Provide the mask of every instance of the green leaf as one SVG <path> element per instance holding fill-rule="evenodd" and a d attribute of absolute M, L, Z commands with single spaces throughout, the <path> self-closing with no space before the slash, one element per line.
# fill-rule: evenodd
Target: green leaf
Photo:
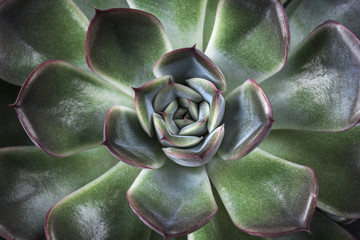
<path fill-rule="evenodd" d="M 50 1 L 32 0 L 26 1 L 1 1 L 0 8 L 0 79 L 10 82 L 17 85 L 21 85 L 34 68 L 46 60 L 55 59 L 60 59 L 71 63 L 81 67 L 87 68 L 84 56 L 84 44 L 87 28 L 89 23 L 87 19 L 71 0 L 56 0 Z"/>
<path fill-rule="evenodd" d="M 347 27 L 359 38 L 360 36 L 360 25 L 358 24 L 360 21 L 360 6 L 357 1 L 349 0 L 315 0 L 317 1 L 309 0 L 298 0 L 294 1 L 290 1 L 286 9 L 286 11 L 291 31 L 291 49 L 295 49 L 308 34 L 319 25 L 328 20 L 334 20 L 339 22 Z"/>
<path fill-rule="evenodd" d="M 138 219 L 129 206 L 126 199 L 126 192 L 129 187 L 137 176 L 140 170 L 120 162 L 102 176 L 60 201 L 49 211 L 45 224 L 45 228 L 47 239 L 122 239 L 126 240 L 141 239 L 145 240 L 149 239 L 150 233 L 150 229 Z"/>
<path fill-rule="evenodd" d="M 205 101 L 207 101 L 210 105 L 210 113 L 207 126 L 208 131 L 211 132 L 217 127 L 219 126 L 223 119 L 225 108 L 225 101 L 222 95 L 221 96 L 222 91 L 219 91 L 214 84 L 210 82 L 205 79 L 199 78 L 193 78 L 186 80 L 186 83 L 201 94 Z"/>
<path fill-rule="evenodd" d="M 150 13 L 156 16 L 162 23 L 174 49 L 188 47 L 197 44 L 200 49 L 202 50 L 203 34 L 205 15 L 207 0 L 200 0 L 196 1 L 190 0 L 175 1 L 161 0 L 128 0 L 130 7 L 142 10 Z"/>
<path fill-rule="evenodd" d="M 264 236 L 279 236 L 298 231 L 308 231 L 311 218 L 315 209 L 317 194 L 317 179 L 312 169 L 292 163 L 274 156 L 261 150 L 257 149 L 247 156 L 235 161 L 225 161 L 217 157 L 206 166 L 211 180 L 219 194 L 234 224 L 240 229 L 253 235 Z"/>
<path fill-rule="evenodd" d="M 0 149 L 0 190 L 1 194 L 0 199 L 0 235 L 9 239 L 45 239 L 43 226 L 46 214 L 50 207 L 62 198 L 101 175 L 117 163 L 119 161 L 110 154 L 105 147 L 97 148 L 70 156 L 65 158 L 52 158 L 36 147 L 13 147 Z"/>
<path fill-rule="evenodd" d="M 202 135 L 201 137 L 193 136 L 185 136 L 170 134 L 172 133 L 168 130 L 166 125 L 162 117 L 158 114 L 154 113 L 153 116 L 154 125 L 157 136 L 158 139 L 161 144 L 166 147 L 180 147 L 182 148 L 187 147 L 191 147 L 196 145 L 203 139 Z"/>
<path fill-rule="evenodd" d="M 95 7 L 99 9 L 119 8 L 129 8 L 129 5 L 128 5 L 126 0 L 105 0 L 107 1 L 101 0 L 73 0 L 75 3 L 82 11 L 87 17 L 87 18 L 91 20 L 94 16 L 95 15 L 95 11 L 94 9 Z"/>
<path fill-rule="evenodd" d="M 206 138 L 205 140 L 194 147 L 190 148 L 180 149 L 182 148 L 172 148 L 170 147 L 166 148 L 162 148 L 168 158 L 179 164 L 183 166 L 187 166 L 191 167 L 204 165 L 210 161 L 216 153 L 223 139 L 224 135 L 224 126 L 222 125 L 216 129 L 210 134 Z"/>
<path fill-rule="evenodd" d="M 226 89 L 226 84 L 225 79 L 222 73 L 218 67 L 214 64 L 212 60 L 208 58 L 205 54 L 198 50 L 195 45 L 193 47 L 189 48 L 178 49 L 168 53 L 161 57 L 156 63 L 153 69 L 155 76 L 160 77 L 166 75 L 172 75 L 176 83 L 185 84 L 185 80 L 192 78 L 203 78 L 211 82 L 219 89 L 223 91 Z"/>
<path fill-rule="evenodd" d="M 161 149 L 161 145 L 154 139 L 149 137 L 142 128 L 138 120 L 136 112 L 125 107 L 112 107 L 108 112 L 105 122 L 104 139 L 104 145 L 117 157 L 124 162 L 137 167 L 154 169 L 162 166 L 167 159 Z"/>
<path fill-rule="evenodd" d="M 144 130 L 150 137 L 154 136 L 154 127 L 152 119 L 152 114 L 155 112 L 153 103 L 155 98 L 160 90 L 167 84 L 171 76 L 165 76 L 158 78 L 151 81 L 138 88 L 133 88 L 135 95 L 135 106 L 139 121 Z"/>
<path fill-rule="evenodd" d="M 249 235 L 242 231 L 237 228 L 236 227 L 231 220 L 217 192 L 213 190 L 215 199 L 218 204 L 218 212 L 208 223 L 198 230 L 188 235 L 188 240 L 270 240 L 270 238 L 262 238 L 254 236 Z"/>
<path fill-rule="evenodd" d="M 302 232 L 289 235 L 284 237 L 276 238 L 276 240 L 320 240 L 329 239 L 350 240 L 355 240 L 355 238 L 345 230 L 337 224 L 332 221 L 326 217 L 319 211 L 315 211 L 310 227 L 311 233 Z"/>
<path fill-rule="evenodd" d="M 340 24 L 333 21 L 329 21 L 320 26 L 307 37 L 297 49 L 292 52 L 286 65 L 283 70 L 261 84 L 261 86 L 267 94 L 272 105 L 276 121 L 273 127 L 275 129 L 300 129 L 322 131 L 341 131 L 352 127 L 360 120 L 360 84 L 359 80 L 360 76 L 360 41 L 346 28 Z"/>
<path fill-rule="evenodd" d="M 79 151 L 95 147 L 101 143 L 103 138 L 103 126 L 107 110 L 112 106 L 117 105 L 124 105 L 133 108 L 133 99 L 112 85 L 82 70 L 62 61 L 54 60 L 45 63 L 36 68 L 26 81 L 23 86 L 17 100 L 14 105 L 17 111 L 19 118 L 27 132 L 34 142 L 49 154 L 59 156 L 67 156 Z"/>
<path fill-rule="evenodd" d="M 282 4 L 276 0 L 254 0 L 246 1 L 224 0 L 219 2 L 213 31 L 207 48 L 205 52 L 219 67 L 223 71 L 227 84 L 230 93 L 234 89 L 243 83 L 247 79 L 252 78 L 259 82 L 265 79 L 281 69 L 286 60 L 289 44 L 289 32 L 286 18 Z"/>
<path fill-rule="evenodd" d="M 207 120 L 209 117 L 209 112 L 210 108 L 208 102 L 204 101 L 199 104 L 199 116 L 197 121 L 182 128 L 181 129 L 178 134 L 181 135 L 185 135 L 190 136 L 192 135 L 196 136 L 200 136 L 204 135 L 208 133 L 207 126 Z"/>
<path fill-rule="evenodd" d="M 171 47 L 164 30 L 159 20 L 149 13 L 131 9 L 111 9 L 103 11 L 96 9 L 96 15 L 92 20 L 89 27 L 86 39 L 86 58 L 89 66 L 94 72 L 103 78 L 120 86 L 128 94 L 132 96 L 133 94 L 131 87 L 138 87 L 153 79 L 152 68 L 156 61 L 165 53 L 171 50 Z"/>
<path fill-rule="evenodd" d="M 317 206 L 322 209 L 335 215 L 347 218 L 360 218 L 360 191 L 359 187 L 360 183 L 359 155 L 360 147 L 359 141 L 360 135 L 360 127 L 358 126 L 347 131 L 336 133 L 284 130 L 279 130 L 273 131 L 263 143 L 260 148 L 265 150 L 275 155 L 293 162 L 313 168 L 318 176 L 319 182 L 319 197 Z"/>
<path fill-rule="evenodd" d="M 17 117 L 16 113 L 9 105 L 15 101 L 20 88 L 16 86 L 12 85 L 0 80 L 0 141 L 0 147 L 15 146 L 21 146 L 32 145 L 32 143 L 26 134 L 19 121 Z"/>
<path fill-rule="evenodd" d="M 217 212 L 217 206 L 213 197 L 209 180 L 204 166 L 193 168 L 183 167 L 175 163 L 168 161 L 162 168 L 154 170 L 143 170 L 130 188 L 127 194 L 128 200 L 135 213 L 152 229 L 165 237 L 171 237 L 183 235 L 196 230 L 206 223 Z"/>
<path fill-rule="evenodd" d="M 225 125 L 225 131 L 226 133 L 218 152 L 221 157 L 225 160 L 233 160 L 242 157 L 254 149 L 267 135 L 271 129 L 272 124 L 274 120 L 272 118 L 272 110 L 269 102 L 264 92 L 257 84 L 254 80 L 250 79 L 243 84 L 226 97 L 225 115 L 223 120 Z"/>
<path fill-rule="evenodd" d="M 204 26 L 203 43 L 203 50 L 204 52 L 208 44 L 211 34 L 213 30 L 216 15 L 216 11 L 219 0 L 209 0 L 207 1 L 206 10 Z"/>

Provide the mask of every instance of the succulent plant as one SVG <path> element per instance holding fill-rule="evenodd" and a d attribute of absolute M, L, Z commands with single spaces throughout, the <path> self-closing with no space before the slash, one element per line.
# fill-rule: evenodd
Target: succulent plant
<path fill-rule="evenodd" d="M 291 1 L 269 0 L 186 0 L 182 1 L 146 0 L 109 1 L 55 0 L 2 0 L 0 5 L 0 110 L 2 118 L 0 128 L 0 236 L 7 239 L 142 239 L 172 238 L 197 240 L 218 239 L 355 239 L 337 223 L 348 223 L 360 218 L 360 179 L 359 146 L 360 40 L 360 3 L 355 0 L 295 0 Z"/>

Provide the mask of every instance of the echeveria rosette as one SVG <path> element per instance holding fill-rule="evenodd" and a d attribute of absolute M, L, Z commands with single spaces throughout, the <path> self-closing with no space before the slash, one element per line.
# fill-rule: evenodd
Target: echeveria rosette
<path fill-rule="evenodd" d="M 127 202 L 144 222 L 162 235 L 175 236 L 189 233 L 189 239 L 261 239 L 238 230 L 269 238 L 301 230 L 309 231 L 310 218 L 312 235 L 305 232 L 288 235 L 280 239 L 348 239 L 352 237 L 317 211 L 312 219 L 317 199 L 317 180 L 312 169 L 286 161 L 288 160 L 314 168 L 318 174 L 320 187 L 318 207 L 334 219 L 355 219 L 359 211 L 357 157 L 357 126 L 342 134 L 322 132 L 344 130 L 354 125 L 358 119 L 356 104 L 358 71 L 358 40 L 340 24 L 330 21 L 315 31 L 290 57 L 283 70 L 272 77 L 285 63 L 289 46 L 289 34 L 286 17 L 279 1 L 220 1 L 216 12 L 217 1 L 155 1 L 137 0 L 104 2 L 93 0 L 90 6 L 81 1 L 55 1 L 45 4 L 37 0 L 24 4 L 19 1 L 2 1 L 0 7 L 0 34 L 2 41 L 1 78 L 19 86 L 30 71 L 43 61 L 58 58 L 71 63 L 55 60 L 42 64 L 30 75 L 14 105 L 27 132 L 36 144 L 52 155 L 66 157 L 55 160 L 33 147 L 2 148 L 0 155 L 2 170 L 0 188 L 7 193 L 0 206 L 0 232 L 7 239 L 43 239 L 42 223 L 50 206 L 74 190 L 79 189 L 53 206 L 47 215 L 45 231 L 47 239 L 101 239 L 110 238 L 135 239 L 157 239 L 159 235 L 147 228 L 132 211 Z M 164 96 L 172 96 L 174 85 L 186 87 L 198 92 L 208 105 L 201 103 L 201 114 L 204 124 L 207 108 L 211 117 L 211 92 L 201 90 L 212 89 L 215 96 L 224 96 L 224 116 L 214 124 L 206 131 L 190 127 L 187 131 L 201 133 L 203 138 L 195 147 L 163 147 L 155 138 L 154 117 L 171 131 L 196 123 L 196 111 L 182 98 L 172 99 L 164 110 L 146 111 L 144 106 L 159 106 Z M 289 1 L 287 10 L 291 27 L 301 29 L 293 22 L 312 21 L 312 29 L 328 19 L 329 6 L 320 0 L 312 18 L 302 17 L 311 1 Z M 223 139 L 221 145 L 208 145 L 216 154 L 201 166 L 185 167 L 171 161 L 164 153 L 169 148 L 178 155 L 199 159 L 203 158 L 202 145 L 212 133 Z M 346 14 L 346 9 L 357 12 L 356 1 L 332 1 L 331 11 L 338 13 L 336 19 L 357 33 L 352 19 L 360 14 Z M 1 125 L 2 132 L 16 135 L 15 139 L 1 137 L 2 147 L 29 144 L 19 130 L 19 124 Z M 103 80 L 86 70 L 82 53 L 85 35 L 94 3 L 98 7 L 132 7 L 140 10 L 120 9 L 104 11 L 97 10 L 87 34 L 86 45 L 87 63 Z M 269 96 L 274 110 L 275 130 L 264 144 L 250 153 L 269 132 L 273 121 L 271 108 L 264 93 Z M 138 107 L 134 98 L 146 86 L 159 89 L 148 91 L 143 106 Z M 102 147 L 97 147 L 102 142 L 114 155 L 138 169 L 117 161 Z M 14 103 L 14 95 L 2 95 L 2 102 Z M 3 90 L 13 92 L 18 88 L 5 83 Z M 56 31 L 46 31 L 48 25 L 60 24 Z M 344 154 L 352 161 L 344 163 L 339 161 Z M 336 79 L 346 81 L 350 87 L 344 88 Z M 163 88 L 155 104 L 150 100 Z M 295 34 L 295 41 L 300 42 L 305 35 Z M 0 113 L 9 114 L 4 104 Z M 137 119 L 150 119 L 150 125 Z M 327 104 L 320 99 L 330 99 L 332 104 Z M 9 115 L 4 121 L 10 122 L 14 116 Z M 331 79 L 333 88 L 325 88 Z M 336 104 L 339 99 L 347 99 L 341 104 Z M 300 104 L 305 98 L 308 106 Z M 309 87 L 309 80 L 317 91 Z M 308 114 L 301 118 L 301 110 Z M 348 53 L 338 55 L 336 50 Z M 294 123 L 294 116 L 300 116 Z"/>

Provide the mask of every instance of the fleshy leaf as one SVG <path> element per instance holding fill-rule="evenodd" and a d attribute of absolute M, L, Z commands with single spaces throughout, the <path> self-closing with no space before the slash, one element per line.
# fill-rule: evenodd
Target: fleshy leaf
<path fill-rule="evenodd" d="M 101 0 L 85 0 L 87 1 L 81 0 L 73 0 L 76 4 L 82 11 L 87 17 L 90 21 L 93 18 L 95 13 L 94 8 L 96 5 L 96 8 L 100 9 L 119 8 L 129 8 L 129 5 L 128 5 L 126 0 L 105 0 L 107 1 Z"/>
<path fill-rule="evenodd" d="M 219 1 L 217 0 L 208 0 L 207 3 L 205 18 L 204 26 L 203 43 L 203 50 L 204 52 L 208 44 L 211 34 L 212 33 L 215 19 L 217 6 Z"/>
<path fill-rule="evenodd" d="M 224 135 L 224 127 L 220 126 L 207 136 L 203 143 L 199 143 L 196 147 L 182 149 L 178 148 L 162 148 L 168 158 L 179 164 L 183 166 L 187 166 L 191 167 L 204 165 L 210 161 L 216 153 L 223 139 Z"/>
<path fill-rule="evenodd" d="M 345 130 L 355 125 L 360 120 L 360 80 L 360 41 L 346 28 L 342 25 L 333 21 L 328 21 L 312 32 L 291 54 L 286 65 L 283 70 L 261 84 L 261 86 L 267 94 L 271 103 L 276 121 L 273 127 L 275 129 L 301 129 L 321 131 L 340 131 Z"/>
<path fill-rule="evenodd" d="M 274 120 L 272 118 L 272 110 L 269 102 L 265 94 L 259 86 L 251 78 L 226 97 L 226 102 L 224 120 L 226 134 L 220 147 L 218 154 L 225 160 L 233 160 L 242 157 L 254 149 L 267 135 L 271 129 L 272 124 Z"/>
<path fill-rule="evenodd" d="M 308 34 L 319 25 L 328 20 L 334 20 L 341 23 L 348 28 L 358 37 L 360 37 L 360 25 L 358 24 L 360 21 L 360 5 L 357 1 L 349 0 L 334 0 L 330 1 L 326 0 L 297 0 L 295 1 L 289 1 L 286 11 L 291 31 L 291 49 L 295 49 Z"/>
<path fill-rule="evenodd" d="M 194 121 L 199 119 L 199 105 L 190 100 L 191 99 L 179 98 L 178 101 L 179 105 L 188 109 L 189 110 L 188 112 Z"/>
<path fill-rule="evenodd" d="M 96 13 L 90 24 L 86 39 L 86 59 L 90 68 L 97 74 L 103 78 L 120 86 L 128 95 L 133 95 L 132 87 L 139 87 L 146 83 L 153 78 L 152 67 L 159 58 L 165 53 L 171 50 L 170 44 L 165 34 L 163 27 L 157 18 L 150 14 L 142 11 L 131 9 L 112 9 L 103 11 L 96 9 Z"/>
<path fill-rule="evenodd" d="M 56 158 L 52 158 L 36 147 L 13 147 L 0 149 L 0 190 L 1 194 L 0 199 L 0 235 L 8 239 L 44 239 L 44 222 L 46 214 L 50 207 L 62 198 L 96 178 L 118 163 L 118 159 L 112 156 L 108 150 L 104 147 L 97 148 L 60 159 Z"/>
<path fill-rule="evenodd" d="M 19 121 L 17 117 L 16 113 L 9 105 L 13 103 L 15 100 L 20 88 L 0 80 L 0 141 L 0 147 L 15 146 L 21 146 L 32 145 L 32 143 L 26 134 Z"/>
<path fill-rule="evenodd" d="M 176 100 L 173 100 L 166 108 L 161 114 L 163 117 L 168 130 L 173 134 L 178 134 L 179 130 L 178 126 L 176 124 L 173 120 L 174 116 L 178 109 L 178 104 Z"/>
<path fill-rule="evenodd" d="M 224 115 L 225 107 L 225 101 L 222 95 L 221 96 L 222 91 L 218 90 L 215 85 L 205 79 L 199 78 L 192 78 L 187 80 L 186 79 L 186 83 L 201 94 L 206 101 L 210 104 L 210 113 L 208 121 L 208 125 L 207 128 L 209 132 L 211 132 L 217 127 L 218 127 L 222 120 Z"/>
<path fill-rule="evenodd" d="M 317 206 L 321 209 L 338 216 L 349 218 L 360 218 L 360 191 L 359 187 L 360 183 L 360 171 L 359 164 L 360 158 L 359 154 L 360 150 L 359 140 L 360 136 L 360 127 L 357 126 L 347 131 L 334 133 L 288 130 L 279 130 L 273 131 L 263 143 L 260 148 L 265 150 L 275 155 L 293 162 L 313 168 L 318 176 L 319 182 L 319 197 Z"/>
<path fill-rule="evenodd" d="M 286 60 L 289 46 L 289 31 L 286 18 L 282 4 L 279 0 L 254 0 L 246 1 L 224 0 L 219 2 L 213 31 L 207 48 L 205 52 L 218 66 L 224 73 L 229 91 L 229 93 L 249 78 L 253 78 L 258 82 L 260 82 L 281 69 Z"/>
<path fill-rule="evenodd" d="M 136 214 L 150 227 L 157 232 L 162 235 L 171 237 L 183 235 L 196 230 L 205 224 L 217 212 L 217 206 L 212 193 L 209 179 L 206 172 L 205 167 L 190 168 L 181 166 L 175 163 L 168 161 L 162 168 L 154 170 L 143 170 L 130 188 L 127 194 L 128 201 Z"/>
<path fill-rule="evenodd" d="M 212 60 L 208 58 L 205 54 L 200 51 L 194 46 L 190 48 L 184 48 L 175 50 L 164 55 L 157 61 L 153 69 L 154 74 L 158 77 L 170 74 L 174 77 L 176 83 L 185 84 L 185 80 L 192 78 L 202 78 L 206 79 L 211 82 L 219 89 L 223 91 L 226 89 L 226 84 L 225 79 L 222 73 L 218 67 L 214 64 Z"/>
<path fill-rule="evenodd" d="M 205 101 L 204 101 L 200 103 L 199 108 L 199 117 L 197 121 L 192 124 L 186 126 L 181 129 L 178 134 L 181 135 L 185 135 L 192 136 L 190 135 L 197 136 L 201 136 L 207 133 L 207 120 L 209 117 L 209 113 L 210 109 L 209 104 Z"/>
<path fill-rule="evenodd" d="M 150 13 L 159 18 L 162 23 L 174 49 L 188 47 L 197 44 L 200 49 L 202 50 L 203 34 L 205 15 L 207 0 L 199 0 L 195 1 L 191 0 L 174 1 L 162 0 L 128 0 L 130 7 L 142 10 Z"/>
<path fill-rule="evenodd" d="M 79 151 L 97 146 L 102 142 L 103 136 L 103 126 L 107 110 L 112 106 L 117 105 L 123 105 L 133 108 L 133 99 L 112 85 L 82 70 L 62 61 L 55 60 L 44 63 L 33 71 L 24 84 L 14 105 L 23 126 L 34 142 L 49 154 L 57 156 L 67 156 Z"/>
<path fill-rule="evenodd" d="M 154 128 L 152 119 L 152 115 L 154 112 L 153 102 L 158 93 L 166 84 L 169 80 L 170 76 L 165 76 L 153 80 L 142 86 L 138 88 L 133 88 L 135 92 L 135 107 L 140 123 L 145 131 L 150 137 L 154 136 Z"/>
<path fill-rule="evenodd" d="M 326 217 L 319 211 L 315 211 L 310 227 L 311 233 L 301 232 L 289 235 L 284 237 L 276 238 L 276 240 L 320 240 L 329 239 L 350 240 L 355 240 L 355 238 L 345 230 L 337 224 L 332 221 Z"/>
<path fill-rule="evenodd" d="M 317 191 L 318 190 L 316 177 L 312 169 L 292 163 L 276 157 L 264 151 L 257 149 L 247 156 L 241 159 L 234 161 L 225 161 L 219 158 L 216 158 L 208 164 L 208 172 L 211 180 L 218 192 L 234 224 L 240 229 L 252 235 L 265 236 L 279 236 L 298 231 L 308 231 L 310 222 L 316 205 Z"/>
<path fill-rule="evenodd" d="M 51 1 L 33 0 L 27 1 L 1 1 L 0 8 L 0 79 L 10 82 L 17 85 L 21 85 L 34 68 L 43 62 L 52 59 L 60 59 L 82 67 L 87 68 L 84 56 L 84 42 L 89 21 L 87 19 L 71 0 L 55 0 Z"/>
<path fill-rule="evenodd" d="M 157 136 L 162 145 L 166 147 L 190 147 L 194 146 L 200 142 L 203 138 L 204 137 L 190 136 L 186 136 L 174 135 L 169 132 L 163 119 L 159 114 L 154 113 L 153 116 L 154 125 Z"/>
<path fill-rule="evenodd" d="M 169 78 L 168 84 L 163 87 L 158 93 L 154 100 L 154 104 L 153 102 L 155 112 L 164 111 L 164 110 L 174 99 L 179 98 L 185 98 L 194 102 L 198 103 L 203 100 L 201 95 L 192 89 L 184 85 L 175 83 Z"/>
<path fill-rule="evenodd" d="M 330 220 L 318 211 L 315 212 L 310 225 L 311 233 L 301 232 L 293 233 L 289 235 L 281 237 L 269 238 L 258 237 L 249 235 L 238 229 L 233 225 L 230 218 L 226 212 L 226 210 L 218 196 L 214 193 L 216 201 L 218 202 L 219 209 L 217 214 L 202 228 L 188 235 L 189 240 L 262 240 L 321 240 L 328 239 L 355 240 L 350 234 L 341 227 Z"/>
<path fill-rule="evenodd" d="M 161 145 L 154 139 L 150 138 L 143 130 L 138 120 L 136 112 L 125 107 L 112 107 L 108 112 L 105 122 L 104 139 L 104 145 L 117 157 L 126 163 L 137 167 L 154 169 L 162 166 L 167 159 L 161 149 Z"/>
<path fill-rule="evenodd" d="M 150 229 L 143 224 L 132 211 L 127 203 L 126 194 L 127 190 L 139 173 L 139 170 L 120 162 L 102 176 L 60 201 L 52 207 L 48 214 L 45 224 L 45 231 L 48 239 L 56 240 L 57 239 L 124 239 L 128 240 L 139 239 L 147 240 L 150 235 Z"/>

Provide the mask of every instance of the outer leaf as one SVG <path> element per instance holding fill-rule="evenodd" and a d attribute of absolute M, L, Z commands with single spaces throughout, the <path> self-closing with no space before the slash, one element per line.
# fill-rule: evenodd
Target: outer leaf
<path fill-rule="evenodd" d="M 215 199 L 218 204 L 219 209 L 217 213 L 209 222 L 209 223 L 204 226 L 198 230 L 188 235 L 188 240 L 270 240 L 270 238 L 262 238 L 254 236 L 249 235 L 235 227 L 231 219 L 227 213 L 223 203 L 216 191 L 214 191 L 214 195 Z"/>
<path fill-rule="evenodd" d="M 281 130 L 273 131 L 260 147 L 269 152 L 282 158 L 313 168 L 317 174 L 319 181 L 319 194 L 318 207 L 326 211 L 335 215 L 347 218 L 360 218 L 360 191 L 359 187 L 360 183 L 359 153 L 360 149 L 359 145 L 360 131 L 360 127 L 356 127 L 345 132 L 335 133 Z"/>
<path fill-rule="evenodd" d="M 14 110 L 9 107 L 10 104 L 14 102 L 18 93 L 20 89 L 19 87 L 12 85 L 0 80 L 0 140 L 0 147 L 14 146 L 25 145 L 32 145 L 32 144 L 21 125 Z"/>
<path fill-rule="evenodd" d="M 310 226 L 311 233 L 302 232 L 290 235 L 284 237 L 276 238 L 276 240 L 319 240 L 328 239 L 351 240 L 355 240 L 355 238 L 341 227 L 326 217 L 319 211 L 315 211 L 315 213 Z"/>
<path fill-rule="evenodd" d="M 33 0 L 24 1 L 18 0 L 9 1 L 4 0 L 0 2 L 0 53 L 0 79 L 10 82 L 17 85 L 21 85 L 33 69 L 41 63 L 50 59 L 59 59 L 67 61 L 78 66 L 86 67 L 84 56 L 84 43 L 87 27 L 89 23 L 87 19 L 71 0 L 55 0 L 51 1 Z"/>
<path fill-rule="evenodd" d="M 107 110 L 112 106 L 121 104 L 126 106 L 133 107 L 133 99 L 116 88 L 112 85 L 69 64 L 64 62 L 55 60 L 46 62 L 34 70 L 24 84 L 18 97 L 14 105 L 16 109 L 22 124 L 33 141 L 45 151 L 51 155 L 62 156 L 67 156 L 79 151 L 97 146 L 102 142 L 103 126 Z"/>
<path fill-rule="evenodd" d="M 317 179 L 312 169 L 295 164 L 273 156 L 261 150 L 255 150 L 246 157 L 234 161 L 224 161 L 218 158 L 208 164 L 208 171 L 211 180 L 218 192 L 234 224 L 240 229 L 253 235 L 264 236 L 279 236 L 298 231 L 308 231 L 311 218 L 315 209 L 317 194 Z"/>
<path fill-rule="evenodd" d="M 359 80 L 360 76 L 360 41 L 346 28 L 340 24 L 333 21 L 328 21 L 314 30 L 302 44 L 291 54 L 285 67 L 282 71 L 271 78 L 266 80 L 261 86 L 267 94 L 272 105 L 276 121 L 274 125 L 274 129 L 300 129 L 324 131 L 339 131 L 347 129 L 355 125 L 360 120 L 360 84 Z"/>
<path fill-rule="evenodd" d="M 164 237 L 153 231 L 152 232 L 149 240 L 164 240 Z M 185 235 L 183 236 L 171 238 L 166 238 L 166 240 L 187 240 L 187 235 Z"/>
<path fill-rule="evenodd" d="M 360 37 L 360 25 L 358 24 L 360 21 L 360 6 L 357 0 L 333 0 L 329 1 L 325 0 L 319 0 L 315 1 L 311 0 L 298 0 L 294 1 L 289 1 L 286 11 L 291 31 L 291 49 L 295 49 L 304 38 L 314 29 L 325 21 L 330 20 L 334 20 L 339 22 L 349 28 L 356 36 Z"/>
<path fill-rule="evenodd" d="M 112 107 L 108 112 L 105 122 L 104 139 L 105 137 L 104 143 L 111 152 L 117 157 L 126 163 L 127 163 L 136 167 L 147 168 L 153 169 L 161 167 L 165 162 L 167 158 L 161 150 L 161 145 L 156 140 L 149 137 L 143 130 L 138 120 L 136 112 L 125 107 Z"/>
<path fill-rule="evenodd" d="M 183 235 L 196 230 L 206 223 L 217 212 L 217 206 L 213 197 L 209 180 L 206 173 L 205 167 L 189 168 L 168 161 L 162 168 L 155 170 L 143 170 L 128 191 L 127 196 L 129 203 L 136 214 L 152 229 L 165 237 L 171 237 Z"/>
<path fill-rule="evenodd" d="M 255 81 L 250 79 L 235 90 L 226 99 L 226 108 L 224 117 L 224 121 L 226 134 L 219 149 L 219 155 L 225 160 L 233 160 L 242 157 L 254 149 L 266 137 L 270 130 L 273 122 L 272 115 L 272 110 L 269 102 L 265 94 Z"/>
<path fill-rule="evenodd" d="M 210 161 L 216 153 L 223 139 L 224 135 L 224 126 L 222 125 L 216 129 L 210 134 L 205 138 L 204 142 L 200 143 L 196 146 L 191 148 L 182 149 L 178 148 L 162 148 L 168 158 L 179 164 L 183 166 L 187 166 L 191 167 L 204 165 Z"/>
<path fill-rule="evenodd" d="M 195 45 L 191 48 L 184 48 L 175 50 L 166 54 L 159 59 L 156 63 L 153 69 L 155 76 L 160 77 L 168 74 L 173 76 L 176 82 L 181 84 L 185 84 L 185 80 L 192 78 L 203 78 L 213 83 L 218 89 L 222 90 L 226 90 L 226 84 L 224 76 L 220 70 L 213 62 L 213 61 L 200 51 L 196 49 Z"/>
<path fill-rule="evenodd" d="M 244 82 L 247 78 L 253 78 L 259 82 L 273 74 L 281 69 L 286 60 L 289 46 L 289 32 L 286 18 L 283 7 L 280 0 L 253 0 L 247 1 L 223 0 L 219 2 L 213 31 L 207 48 L 205 53 L 218 65 L 225 75 L 229 91 L 230 92 Z"/>
<path fill-rule="evenodd" d="M 45 239 L 43 226 L 45 217 L 48 210 L 54 203 L 70 193 L 101 175 L 117 163 L 117 159 L 110 154 L 105 147 L 97 148 L 68 157 L 59 159 L 50 157 L 36 147 L 14 147 L 0 149 L 0 226 L 0 235 L 8 239 Z"/>
<path fill-rule="evenodd" d="M 190 0 L 177 1 L 159 0 L 127 0 L 131 8 L 143 10 L 152 14 L 159 18 L 164 25 L 165 29 L 174 49 L 188 47 L 197 44 L 200 49 L 202 50 L 203 34 L 205 15 L 207 0 L 200 0 L 196 1 Z"/>
<path fill-rule="evenodd" d="M 217 0 L 208 0 L 207 3 L 205 18 L 204 26 L 203 43 L 203 50 L 204 52 L 208 44 L 211 34 L 213 30 L 216 13 L 217 6 L 219 1 Z"/>
<path fill-rule="evenodd" d="M 157 18 L 148 13 L 137 10 L 129 9 L 112 9 L 103 11 L 96 9 L 96 13 L 90 24 L 86 39 L 86 59 L 89 66 L 96 74 L 109 81 L 120 85 L 123 90 L 130 95 L 134 95 L 131 87 L 138 87 L 146 83 L 153 78 L 151 71 L 152 67 L 159 58 L 165 53 L 171 50 L 170 44 L 165 34 L 163 27 Z"/>
<path fill-rule="evenodd" d="M 133 213 L 126 200 L 126 191 L 138 174 L 140 170 L 119 162 L 116 166 L 100 177 L 62 200 L 52 207 L 48 214 L 45 224 L 45 228 L 47 239 L 55 240 L 58 239 L 122 239 L 126 240 L 141 239 L 147 240 L 150 235 L 150 230 Z"/>
<path fill-rule="evenodd" d="M 129 8 L 129 5 L 128 5 L 126 0 L 109 0 L 105 1 L 101 0 L 73 0 L 76 4 L 82 11 L 87 17 L 87 18 L 91 20 L 94 16 L 95 10 L 94 12 L 94 7 L 101 9 L 118 8 Z"/>

